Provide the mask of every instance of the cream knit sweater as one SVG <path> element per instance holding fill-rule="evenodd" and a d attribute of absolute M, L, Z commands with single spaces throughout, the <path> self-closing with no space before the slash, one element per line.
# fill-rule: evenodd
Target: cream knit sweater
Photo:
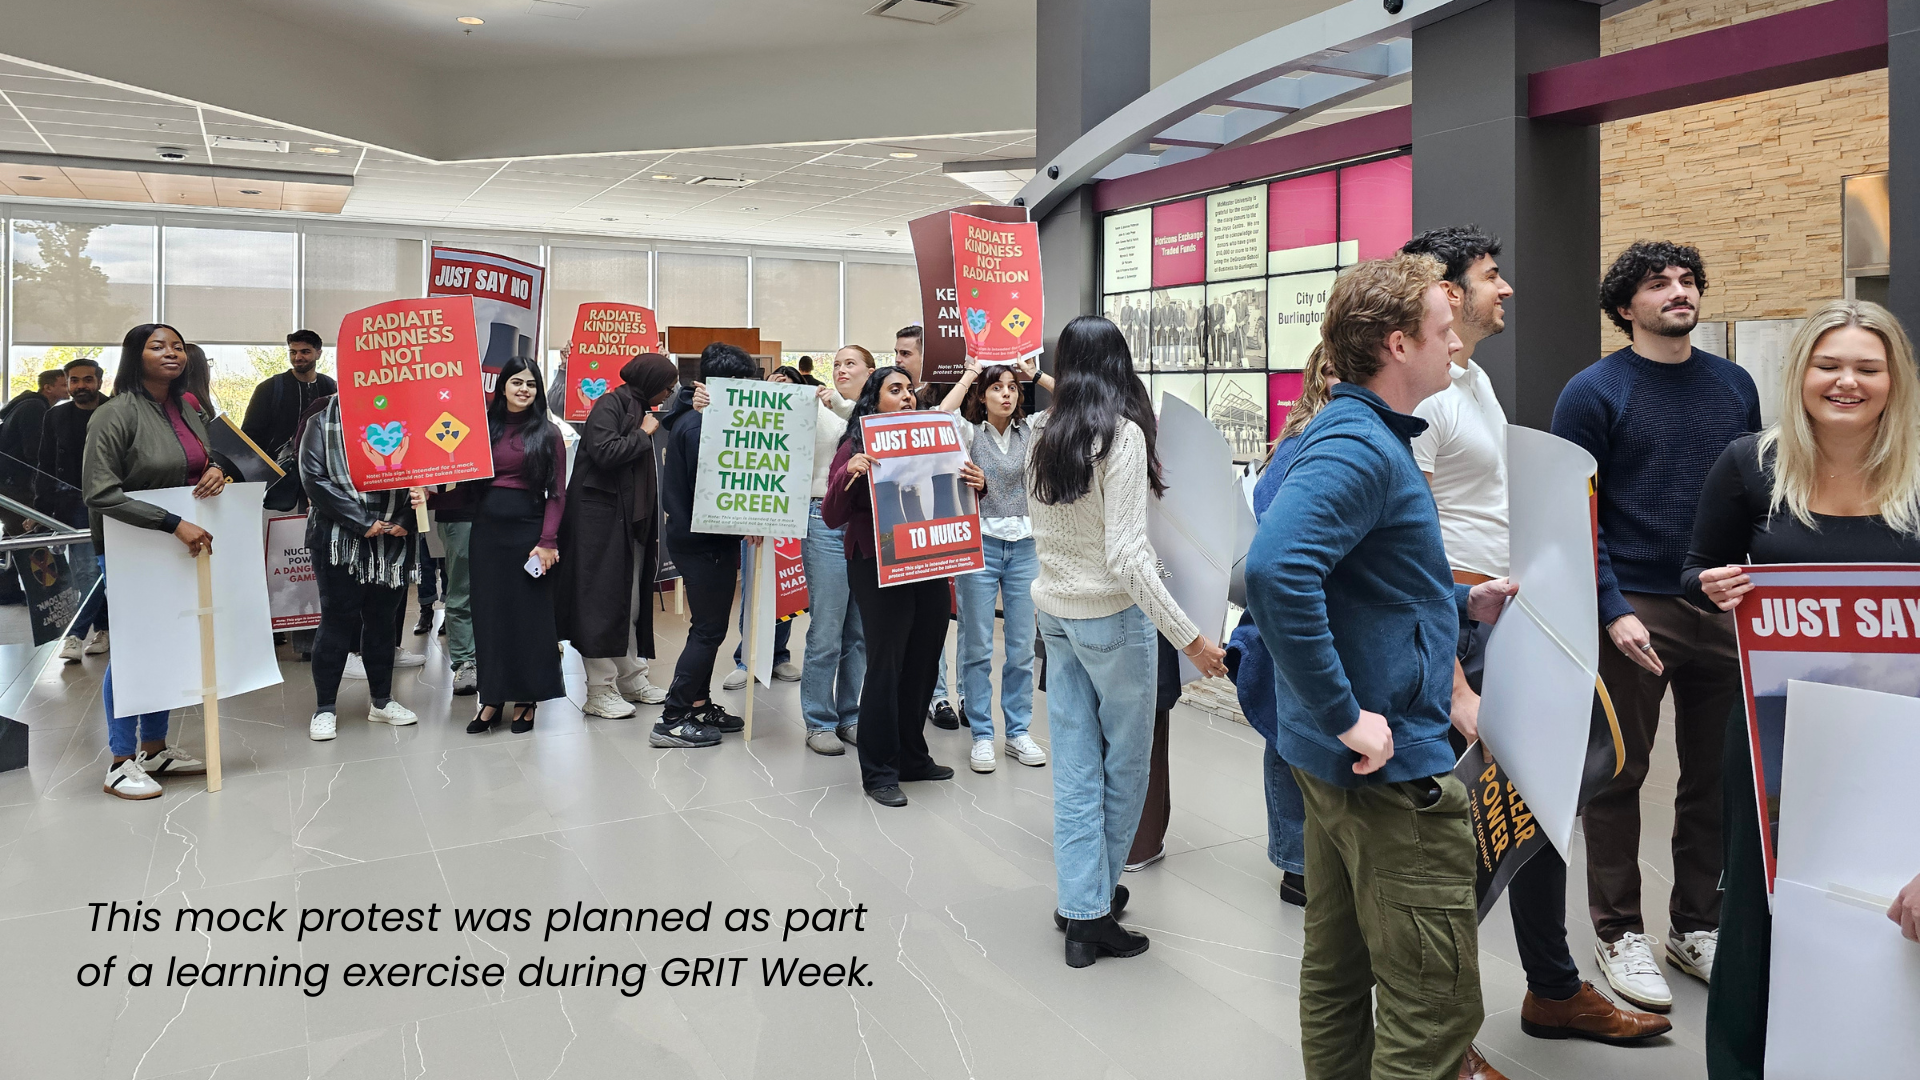
<path fill-rule="evenodd" d="M 1107 617 L 1137 605 L 1176 647 L 1185 648 L 1200 632 L 1168 594 L 1158 572 L 1157 558 L 1147 537 L 1149 487 L 1145 436 L 1131 420 L 1121 419 L 1113 447 L 1094 474 L 1089 491 L 1073 503 L 1050 506 L 1030 497 L 1029 506 L 1040 569 L 1031 591 L 1037 609 L 1057 618 L 1086 619 Z M 1036 439 L 1047 419 L 1044 413 L 1034 421 Z"/>

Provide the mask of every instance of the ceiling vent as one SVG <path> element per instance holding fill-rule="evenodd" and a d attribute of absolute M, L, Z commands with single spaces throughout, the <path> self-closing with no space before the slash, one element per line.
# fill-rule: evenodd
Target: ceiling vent
<path fill-rule="evenodd" d="M 972 5 L 964 0 L 883 0 L 865 13 L 871 15 L 928 25 L 944 23 L 959 15 Z"/>
<path fill-rule="evenodd" d="M 707 186 L 727 188 L 738 188 L 748 186 L 752 181 L 742 178 L 734 177 L 697 176 L 686 182 L 690 186 Z"/>
<path fill-rule="evenodd" d="M 290 151 L 289 141 L 264 139 L 225 135 L 215 135 L 210 138 L 211 147 L 218 149 L 241 150 L 284 154 Z"/>

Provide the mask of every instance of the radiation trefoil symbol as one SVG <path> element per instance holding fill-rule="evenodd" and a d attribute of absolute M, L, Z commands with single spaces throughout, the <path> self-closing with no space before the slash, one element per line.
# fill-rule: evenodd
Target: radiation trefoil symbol
<path fill-rule="evenodd" d="M 454 455 L 458 447 L 469 433 L 469 428 L 449 412 L 443 412 L 431 425 L 429 429 L 430 436 L 439 447 L 449 453 L 450 458 Z"/>
<path fill-rule="evenodd" d="M 1013 308 L 1003 319 L 1000 324 L 1011 334 L 1017 338 L 1021 336 L 1032 321 L 1028 315 L 1018 308 Z"/>

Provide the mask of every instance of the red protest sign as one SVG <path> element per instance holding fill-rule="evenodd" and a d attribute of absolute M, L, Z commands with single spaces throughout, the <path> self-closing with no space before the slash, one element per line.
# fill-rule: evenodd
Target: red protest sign
<path fill-rule="evenodd" d="M 802 561 L 801 538 L 779 538 L 774 540 L 775 558 L 775 620 L 784 622 L 806 611 L 810 603 L 809 590 Z"/>
<path fill-rule="evenodd" d="M 656 317 L 649 308 L 617 303 L 588 303 L 578 307 L 566 368 L 565 406 L 564 419 L 574 422 L 585 421 L 595 401 L 620 385 L 619 370 L 638 354 L 661 351 L 660 337 Z"/>
<path fill-rule="evenodd" d="M 351 313 L 344 319 L 337 340 L 339 395 L 353 485 L 362 492 L 490 478 L 493 470 L 482 387 L 473 298 L 462 296 L 390 301 Z"/>
<path fill-rule="evenodd" d="M 479 327 L 483 391 L 491 396 L 495 377 L 509 358 L 535 359 L 545 270 L 537 265 L 490 252 L 435 246 L 430 257 L 428 296 L 473 296 L 475 320 Z"/>
<path fill-rule="evenodd" d="M 950 221 L 957 298 L 967 357 L 985 363 L 1012 363 L 1041 353 L 1044 309 L 1037 223 L 999 223 L 955 212 Z"/>
<path fill-rule="evenodd" d="M 943 412 L 909 411 L 863 417 L 862 436 L 866 454 L 874 460 L 871 479 L 879 584 L 887 586 L 978 571 L 985 566 L 975 494 L 959 477 L 968 456 L 957 429 L 958 418 Z"/>
<path fill-rule="evenodd" d="M 1781 804 L 1781 781 L 1789 681 L 1815 682 L 1910 695 L 1920 679 L 1920 566 L 1905 564 L 1778 564 L 1743 567 L 1752 586 L 1734 610 L 1752 761 L 1751 789 L 1761 821 L 1760 837 L 1769 890 L 1775 875 L 1774 841 Z M 1731 775 L 1722 782 L 1739 783 Z"/>

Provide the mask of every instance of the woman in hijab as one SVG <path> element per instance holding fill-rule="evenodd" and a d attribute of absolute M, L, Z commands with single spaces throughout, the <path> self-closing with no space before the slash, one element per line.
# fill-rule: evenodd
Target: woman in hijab
<path fill-rule="evenodd" d="M 624 384 L 596 400 L 582 429 L 559 538 L 562 552 L 557 585 L 561 632 L 585 658 L 587 682 L 586 714 L 619 720 L 635 715 L 634 701 L 659 705 L 666 693 L 648 681 L 648 660 L 653 657 L 652 600 L 657 556 L 657 477 L 653 436 L 660 426 L 654 410 L 672 394 L 678 378 L 677 366 L 663 354 L 649 353 L 634 358 L 619 371 Z"/>

